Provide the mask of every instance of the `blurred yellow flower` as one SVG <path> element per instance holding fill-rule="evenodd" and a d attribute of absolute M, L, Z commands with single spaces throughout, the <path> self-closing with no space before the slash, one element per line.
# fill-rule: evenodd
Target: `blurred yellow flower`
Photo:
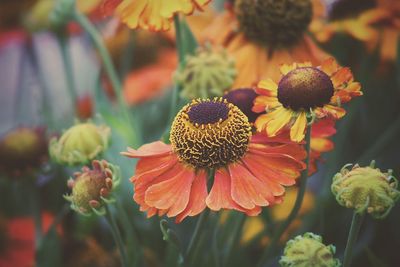
<path fill-rule="evenodd" d="M 192 14 L 196 10 L 202 10 L 202 7 L 208 4 L 212 0 L 171 0 L 167 1 L 161 0 L 105 0 L 104 7 L 106 13 L 114 13 L 124 23 L 133 29 L 140 28 L 153 31 L 165 31 L 170 29 L 173 15 L 177 13 L 182 13 L 186 15 Z"/>

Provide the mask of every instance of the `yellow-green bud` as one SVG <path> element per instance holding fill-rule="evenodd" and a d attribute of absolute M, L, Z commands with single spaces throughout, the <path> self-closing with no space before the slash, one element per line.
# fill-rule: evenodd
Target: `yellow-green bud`
<path fill-rule="evenodd" d="M 84 164 L 88 162 L 96 157 L 105 150 L 107 149 L 110 135 L 110 128 L 104 125 L 98 126 L 92 123 L 81 123 L 72 127 L 65 132 L 63 134 L 60 139 L 54 138 L 50 141 L 50 155 L 52 159 L 62 164 L 67 164 L 71 165 Z"/>
<path fill-rule="evenodd" d="M 223 95 L 225 90 L 229 89 L 232 85 L 236 76 L 235 64 L 233 58 L 229 56 L 225 50 L 213 51 L 210 46 L 206 46 L 197 50 L 195 55 L 186 57 L 186 64 L 184 68 L 179 68 L 175 74 L 175 79 L 178 84 L 182 86 L 181 96 L 188 99 L 203 98 L 211 98 Z"/>
<path fill-rule="evenodd" d="M 379 169 L 373 167 L 373 162 L 370 167 L 362 167 L 355 165 L 350 169 L 351 164 L 345 165 L 333 178 L 331 189 L 339 204 L 346 207 L 355 209 L 357 213 L 362 213 L 367 212 L 373 217 L 378 219 L 386 217 L 395 203 L 400 198 L 400 193 L 397 188 L 398 186 L 398 181 L 392 175 L 392 171 L 390 170 L 386 173 L 381 172 Z"/>
<path fill-rule="evenodd" d="M 341 266 L 340 261 L 334 257 L 335 252 L 336 248 L 332 245 L 325 246 L 322 242 L 322 237 L 318 235 L 311 233 L 306 233 L 302 236 L 298 236 L 293 239 L 288 241 L 286 245 L 284 250 L 284 254 L 281 258 L 279 262 L 281 267 L 337 267 Z"/>
<path fill-rule="evenodd" d="M 74 174 L 75 178 L 68 181 L 68 185 L 72 190 L 71 195 L 64 196 L 67 200 L 71 202 L 71 208 L 76 211 L 84 215 L 91 215 L 93 212 L 99 215 L 104 215 L 105 212 L 104 205 L 115 200 L 111 197 L 111 192 L 115 189 L 118 184 L 120 179 L 119 168 L 103 160 L 102 161 L 94 160 L 92 163 L 92 170 L 86 166 L 82 168 L 82 172 L 78 172 Z"/>

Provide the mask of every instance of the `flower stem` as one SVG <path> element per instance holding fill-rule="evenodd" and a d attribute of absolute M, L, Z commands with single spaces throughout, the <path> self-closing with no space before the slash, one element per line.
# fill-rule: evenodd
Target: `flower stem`
<path fill-rule="evenodd" d="M 195 227 L 192 237 L 189 243 L 188 248 L 186 252 L 185 262 L 185 266 L 190 266 L 190 261 L 194 254 L 195 250 L 197 246 L 203 229 L 206 224 L 208 217 L 209 213 L 209 209 L 205 209 L 200 216 Z"/>
<path fill-rule="evenodd" d="M 344 256 L 343 267 L 350 267 L 352 254 L 353 248 L 360 230 L 364 214 L 360 214 L 354 211 L 351 225 L 346 247 Z"/>
<path fill-rule="evenodd" d="M 114 240 L 115 241 L 120 253 L 122 266 L 124 267 L 128 267 L 127 255 L 126 254 L 124 245 L 122 240 L 121 235 L 113 215 L 112 214 L 108 205 L 106 205 L 106 212 L 107 210 L 106 217 L 107 221 L 109 224 Z"/>
<path fill-rule="evenodd" d="M 182 68 L 184 64 L 184 51 L 183 49 L 184 45 L 182 37 L 182 32 L 180 20 L 178 15 L 177 13 L 174 17 L 175 34 L 176 38 L 176 43 L 178 54 L 178 59 L 179 63 L 178 68 Z M 170 106 L 169 123 L 168 125 L 171 125 L 174 118 L 177 112 L 178 105 L 179 99 L 179 90 L 180 90 L 178 85 L 174 85 L 172 93 Z"/>
<path fill-rule="evenodd" d="M 310 149 L 311 133 L 312 125 L 310 124 L 306 130 L 305 142 L 305 147 L 307 155 L 305 160 L 306 168 L 302 171 L 301 176 L 299 180 L 299 187 L 298 192 L 295 203 L 289 215 L 286 219 L 278 228 L 273 236 L 270 244 L 263 254 L 257 266 L 260 267 L 267 261 L 270 256 L 274 251 L 282 235 L 290 225 L 297 215 L 302 205 L 302 204 L 306 190 L 310 158 Z"/>
<path fill-rule="evenodd" d="M 109 77 L 113 90 L 114 94 L 116 95 L 119 106 L 123 114 L 124 118 L 132 131 L 131 136 L 131 141 L 133 146 L 136 147 L 139 143 L 138 136 L 135 130 L 132 126 L 132 119 L 127 104 L 123 95 L 123 91 L 122 84 L 119 78 L 116 70 L 109 53 L 99 32 L 86 16 L 76 10 L 74 17 L 78 24 L 88 33 L 97 49 L 100 56 L 103 62 L 105 71 Z"/>
<path fill-rule="evenodd" d="M 32 215 L 34 219 L 35 231 L 35 247 L 36 251 L 38 251 L 40 247 L 43 235 L 42 228 L 41 208 L 40 207 L 40 198 L 39 189 L 35 183 L 34 181 L 31 186 L 32 194 L 31 203 L 32 211 Z"/>
<path fill-rule="evenodd" d="M 245 214 L 241 213 L 239 216 L 235 229 L 234 229 L 229 243 L 228 244 L 227 251 L 224 263 L 224 266 L 229 266 L 229 260 L 232 256 L 232 251 L 233 253 L 235 244 L 237 244 L 241 236 L 242 230 L 247 216 Z"/>
<path fill-rule="evenodd" d="M 72 105 L 75 106 L 78 97 L 75 82 L 73 71 L 73 68 L 69 51 L 68 52 L 67 37 L 62 33 L 58 33 L 57 35 L 57 39 L 60 49 L 63 64 L 65 72 L 66 78 L 65 76 L 66 81 L 67 89 L 69 93 Z"/>

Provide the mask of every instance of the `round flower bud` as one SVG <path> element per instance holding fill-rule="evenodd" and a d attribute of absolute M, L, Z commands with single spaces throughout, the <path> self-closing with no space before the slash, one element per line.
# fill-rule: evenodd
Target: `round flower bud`
<path fill-rule="evenodd" d="M 96 157 L 105 150 L 108 146 L 110 134 L 110 128 L 104 125 L 98 126 L 92 123 L 81 123 L 72 127 L 63 133 L 63 134 L 57 141 L 57 137 L 50 140 L 50 155 L 52 159 L 62 164 L 67 164 L 71 165 L 84 164 L 88 162 Z"/>
<path fill-rule="evenodd" d="M 336 248 L 332 245 L 327 246 L 322 243 L 322 237 L 318 235 L 311 233 L 306 233 L 302 236 L 298 236 L 291 240 L 287 242 L 284 250 L 284 254 L 281 258 L 279 262 L 281 267 L 337 267 L 341 266 L 340 261 L 334 258 L 335 249 Z"/>
<path fill-rule="evenodd" d="M 398 181 L 392 175 L 392 171 L 390 170 L 386 173 L 381 172 L 379 169 L 373 167 L 373 165 L 368 167 L 362 167 L 355 165 L 350 169 L 351 163 L 343 167 L 340 172 L 335 175 L 332 182 L 331 189 L 339 204 L 346 207 L 355 209 L 357 213 L 362 213 L 367 212 L 373 217 L 378 219 L 386 217 L 395 203 L 400 198 L 400 193 L 397 188 L 398 186 Z"/>
<path fill-rule="evenodd" d="M 44 129 L 42 128 L 19 127 L 6 133 L 0 140 L 0 169 L 8 173 L 15 174 L 17 175 L 39 167 L 47 158 L 47 142 Z"/>
<path fill-rule="evenodd" d="M 92 169 L 86 166 L 82 168 L 82 172 L 78 172 L 74 174 L 75 178 L 68 181 L 68 185 L 72 190 L 72 194 L 63 196 L 65 199 L 71 202 L 71 208 L 76 211 L 84 215 L 89 215 L 93 212 L 99 215 L 104 215 L 105 211 L 104 207 L 105 203 L 113 202 L 114 200 L 110 195 L 119 183 L 120 177 L 119 168 L 103 160 L 102 161 L 94 160 L 92 163 Z"/>
<path fill-rule="evenodd" d="M 195 55 L 186 57 L 186 64 L 184 68 L 179 68 L 175 74 L 176 83 L 182 86 L 181 96 L 188 99 L 203 98 L 211 98 L 223 95 L 224 91 L 230 88 L 232 85 L 236 76 L 236 72 L 234 60 L 227 54 L 225 50 L 212 51 L 211 47 L 208 46 L 198 49 Z"/>
<path fill-rule="evenodd" d="M 306 31 L 311 20 L 312 16 L 312 4 L 310 0 L 265 0 L 261 1 L 249 0 L 235 0 L 235 13 L 238 19 L 240 29 L 249 40 L 253 41 L 265 46 L 274 48 L 285 47 L 289 47 L 299 41 Z"/>

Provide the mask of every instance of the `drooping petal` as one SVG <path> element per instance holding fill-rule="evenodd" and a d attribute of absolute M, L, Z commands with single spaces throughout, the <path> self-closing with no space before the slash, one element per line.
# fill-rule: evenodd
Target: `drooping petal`
<path fill-rule="evenodd" d="M 155 157 L 158 156 L 165 155 L 172 152 L 171 146 L 164 143 L 160 141 L 156 141 L 142 146 L 138 149 L 137 150 L 130 148 L 126 149 L 129 151 L 125 152 L 121 152 L 122 155 L 133 158 Z"/>
<path fill-rule="evenodd" d="M 184 169 L 169 179 L 166 180 L 159 183 L 154 184 L 147 189 L 145 195 L 145 202 L 150 206 L 160 209 L 168 210 L 167 215 L 171 217 L 175 216 L 182 212 L 187 207 L 189 200 L 191 189 L 192 183 L 195 175 L 192 169 L 186 168 L 182 168 Z"/>
<path fill-rule="evenodd" d="M 288 125 L 292 118 L 293 114 L 293 112 L 283 107 L 281 107 L 267 114 L 265 114 L 271 118 L 271 120 L 267 122 L 266 131 L 269 137 L 270 136 L 276 136 L 282 128 L 283 128 Z"/>
<path fill-rule="evenodd" d="M 300 142 L 304 139 L 305 135 L 305 130 L 307 123 L 306 113 L 304 112 L 300 112 L 298 117 L 296 118 L 295 122 L 291 128 L 290 131 L 290 139 L 296 142 Z"/>
<path fill-rule="evenodd" d="M 228 166 L 231 179 L 231 191 L 232 199 L 239 205 L 247 209 L 252 209 L 258 206 L 266 206 L 270 203 L 265 199 L 270 197 L 270 193 L 266 185 L 261 182 L 248 171 L 246 167 L 239 163 L 233 163 Z"/>
<path fill-rule="evenodd" d="M 196 175 L 193 182 L 190 195 L 189 202 L 187 206 L 184 211 L 179 214 L 176 218 L 176 222 L 179 223 L 188 216 L 194 216 L 198 214 L 203 211 L 206 207 L 206 198 L 208 193 L 207 190 L 207 174 L 204 170 L 200 170 Z"/>

